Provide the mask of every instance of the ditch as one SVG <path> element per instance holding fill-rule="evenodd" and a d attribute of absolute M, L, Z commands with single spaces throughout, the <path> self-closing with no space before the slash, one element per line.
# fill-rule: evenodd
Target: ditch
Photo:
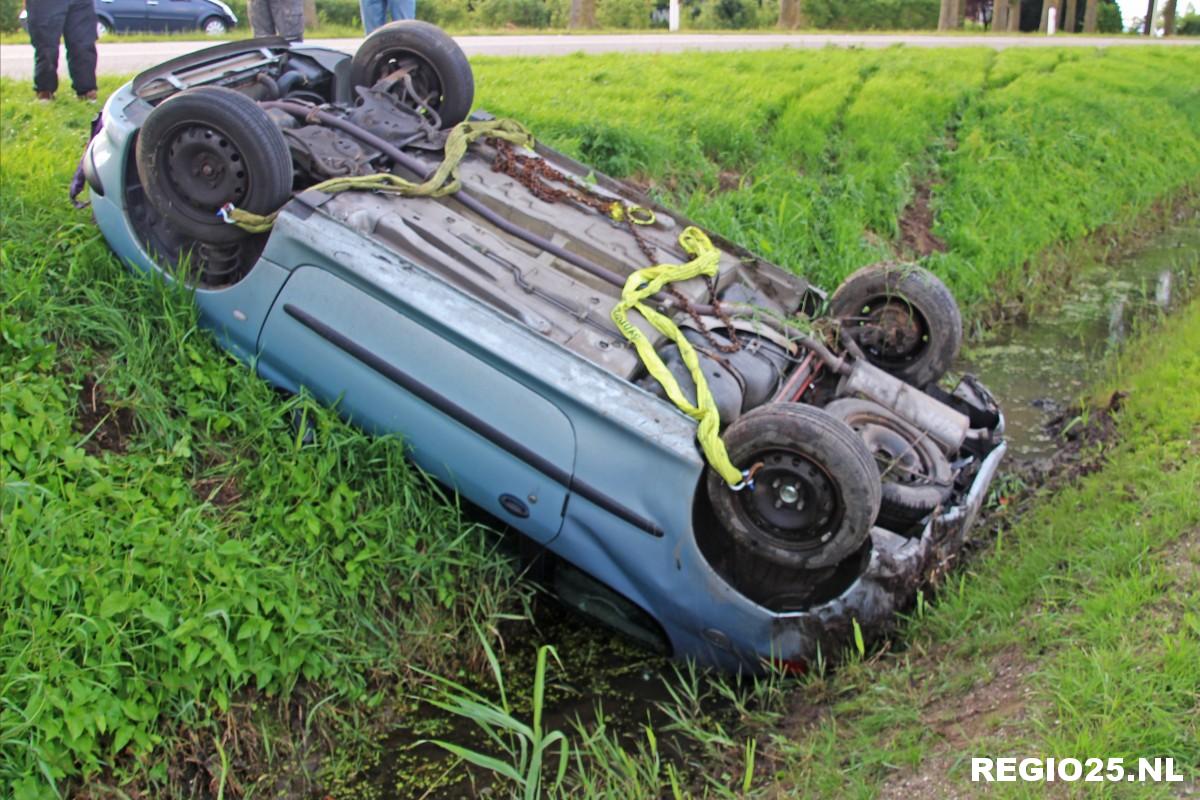
<path fill-rule="evenodd" d="M 1006 415 L 1010 452 L 1001 473 L 1024 480 L 1047 474 L 1061 448 L 1062 431 L 1079 412 L 1077 401 L 1102 378 L 1125 339 L 1186 303 L 1200 280 L 1200 213 L 1189 213 L 1131 252 L 1106 261 L 1091 261 L 1071 270 L 1050 306 L 1021 323 L 1009 322 L 985 331 L 963 349 L 959 370 L 979 375 L 1000 401 Z M 672 730 L 672 719 L 663 706 L 678 702 L 668 687 L 704 685 L 681 667 L 571 614 L 551 598 L 534 595 L 531 620 L 501 624 L 498 654 L 514 716 L 528 721 L 537 646 L 553 644 L 562 664 L 551 663 L 542 726 L 578 739 L 577 724 L 593 730 L 600 721 L 629 744 L 646 742 L 646 726 L 656 731 L 660 752 L 681 764 L 700 754 L 698 743 Z M 336 758 L 334 796 L 384 798 L 472 796 L 492 781 L 483 771 L 468 772 L 430 739 L 440 739 L 488 752 L 488 742 L 471 722 L 454 718 L 413 698 L 400 698 L 396 720 L 374 750 L 365 757 Z M 735 730 L 737 721 L 732 701 L 716 692 L 695 698 L 682 697 Z M 488 674 L 448 676 L 483 693 L 493 692 Z M 985 520 L 974 532 L 976 550 L 991 538 Z"/>

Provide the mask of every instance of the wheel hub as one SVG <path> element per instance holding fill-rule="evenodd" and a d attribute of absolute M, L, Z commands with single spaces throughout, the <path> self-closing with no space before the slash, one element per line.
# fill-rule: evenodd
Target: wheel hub
<path fill-rule="evenodd" d="M 249 186 L 246 168 L 242 154 L 228 137 L 207 126 L 185 126 L 167 141 L 165 162 L 168 185 L 184 206 L 206 215 L 213 214 L 227 202 L 237 203 L 245 196 Z"/>
<path fill-rule="evenodd" d="M 891 427 L 868 421 L 855 421 L 851 422 L 852 427 L 860 434 L 875 458 L 883 481 L 895 483 L 913 483 L 929 474 L 929 467 L 924 462 L 918 450 L 902 435 Z"/>
<path fill-rule="evenodd" d="M 745 493 L 742 502 L 756 525 L 791 546 L 819 545 L 828 541 L 840 522 L 840 502 L 833 483 L 827 474 L 814 462 L 800 454 L 782 450 L 766 452 L 761 458 L 762 465 L 755 477 L 755 488 Z"/>
<path fill-rule="evenodd" d="M 909 304 L 893 299 L 885 299 L 880 302 L 870 304 L 860 321 L 860 325 L 856 332 L 856 338 L 861 345 L 887 360 L 900 362 L 912 359 L 922 348 L 927 338 L 926 325 L 918 312 Z"/>

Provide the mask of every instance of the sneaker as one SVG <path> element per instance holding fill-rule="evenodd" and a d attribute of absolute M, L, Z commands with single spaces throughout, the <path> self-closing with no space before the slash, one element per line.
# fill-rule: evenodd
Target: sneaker
<path fill-rule="evenodd" d="M 37 101 L 40 103 L 48 103 L 53 101 L 55 96 L 54 92 L 44 91 L 38 91 L 36 94 Z"/>
<path fill-rule="evenodd" d="M 82 101 L 90 103 L 96 103 L 98 100 L 98 91 L 94 89 L 87 92 L 78 94 L 78 98 Z"/>

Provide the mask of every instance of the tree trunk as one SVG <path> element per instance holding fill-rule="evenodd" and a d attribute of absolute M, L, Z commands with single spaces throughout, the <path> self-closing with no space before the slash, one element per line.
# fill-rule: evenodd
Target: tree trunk
<path fill-rule="evenodd" d="M 956 28 L 961 29 L 965 28 L 965 24 L 967 0 L 956 0 L 957 4 L 956 15 Z"/>
<path fill-rule="evenodd" d="M 585 28 L 592 28 L 596 26 L 595 11 L 595 0 L 572 0 L 569 14 L 568 27 L 572 29 Z"/>
<path fill-rule="evenodd" d="M 1021 5 L 1023 0 L 1010 0 L 1009 7 L 1007 30 L 1010 32 L 1016 33 L 1020 31 Z"/>
<path fill-rule="evenodd" d="M 994 0 L 992 13 L 991 28 L 992 32 L 1002 32 L 1007 30 L 1008 18 L 1010 11 L 1010 5 L 1008 0 Z"/>
<path fill-rule="evenodd" d="M 1100 0 L 1086 0 L 1083 28 L 1083 33 L 1095 33 L 1097 29 L 1098 5 Z"/>
<path fill-rule="evenodd" d="M 1076 21 L 1078 10 L 1078 0 L 1067 0 L 1064 18 L 1062 21 L 1062 30 L 1067 33 L 1074 33 L 1076 30 Z"/>
<path fill-rule="evenodd" d="M 1177 0 L 1167 0 L 1164 10 L 1164 36 L 1167 37 L 1175 35 L 1177 3 Z"/>
<path fill-rule="evenodd" d="M 780 5 L 779 19 L 778 23 L 780 28 L 789 29 L 795 29 L 807 26 L 807 22 L 804 16 L 802 0 L 781 0 Z"/>
<path fill-rule="evenodd" d="M 1042 34 L 1048 32 L 1049 14 L 1049 10 L 1054 4 L 1055 0 L 1043 0 L 1039 30 Z"/>
<path fill-rule="evenodd" d="M 939 13 L 938 30 L 941 31 L 950 30 L 952 16 L 954 12 L 954 0 L 941 0 Z"/>
<path fill-rule="evenodd" d="M 318 24 L 318 18 L 316 6 L 316 0 L 304 0 L 303 6 L 304 26 L 305 30 L 311 30 L 316 28 Z"/>
<path fill-rule="evenodd" d="M 1153 29 L 1154 16 L 1155 8 L 1155 0 L 1149 0 L 1147 13 L 1143 25 L 1143 34 L 1146 36 L 1151 36 Z"/>

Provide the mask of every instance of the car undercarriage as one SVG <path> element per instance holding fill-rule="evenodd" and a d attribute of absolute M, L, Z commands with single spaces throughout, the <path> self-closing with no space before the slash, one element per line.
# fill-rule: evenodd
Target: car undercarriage
<path fill-rule="evenodd" d="M 425 23 L 397 23 L 371 35 L 353 57 L 270 38 L 232 43 L 173 60 L 141 74 L 108 103 L 104 130 L 83 158 L 97 219 L 116 251 L 136 268 L 166 274 L 189 284 L 218 340 L 281 389 L 309 391 L 367 429 L 403 436 L 417 463 L 543 548 L 563 565 L 548 580 L 564 602 L 648 643 L 723 666 L 752 665 L 768 657 L 798 662 L 845 638 L 854 625 L 881 631 L 923 583 L 952 564 L 1004 453 L 1003 416 L 989 391 L 969 375 L 944 388 L 963 334 L 957 305 L 941 280 L 914 264 L 885 263 L 863 267 L 831 294 L 693 223 L 634 189 L 535 141 L 519 123 L 475 111 L 471 67 L 450 38 Z"/>

